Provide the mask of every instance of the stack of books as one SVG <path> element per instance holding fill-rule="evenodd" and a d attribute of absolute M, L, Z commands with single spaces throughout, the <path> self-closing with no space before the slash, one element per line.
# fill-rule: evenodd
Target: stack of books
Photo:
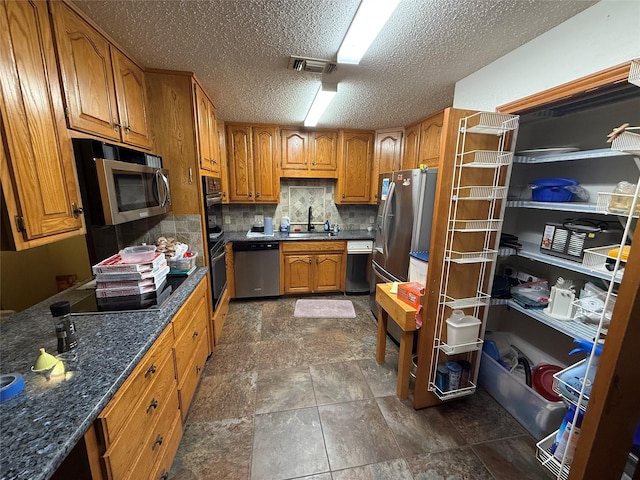
<path fill-rule="evenodd" d="M 156 253 L 152 260 L 144 263 L 124 263 L 119 254 L 114 255 L 93 266 L 92 271 L 96 278 L 96 288 L 95 293 L 98 305 L 103 307 L 128 306 L 132 308 L 144 308 L 149 305 L 160 304 L 159 298 L 169 294 L 166 277 L 170 270 L 163 253 Z"/>

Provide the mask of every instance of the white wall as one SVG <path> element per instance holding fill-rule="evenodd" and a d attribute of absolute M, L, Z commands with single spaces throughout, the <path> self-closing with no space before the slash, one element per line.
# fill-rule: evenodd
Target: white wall
<path fill-rule="evenodd" d="M 459 108 L 493 111 L 501 105 L 625 62 L 640 57 L 640 0 L 603 0 L 547 32 L 456 83 L 453 106 Z"/>

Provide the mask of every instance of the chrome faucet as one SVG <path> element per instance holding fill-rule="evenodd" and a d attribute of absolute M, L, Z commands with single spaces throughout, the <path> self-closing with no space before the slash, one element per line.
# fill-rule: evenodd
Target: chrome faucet
<path fill-rule="evenodd" d="M 308 226 L 307 224 L 308 231 L 311 231 L 315 229 L 314 225 L 311 224 L 312 212 L 312 208 L 310 205 L 308 212 Z"/>

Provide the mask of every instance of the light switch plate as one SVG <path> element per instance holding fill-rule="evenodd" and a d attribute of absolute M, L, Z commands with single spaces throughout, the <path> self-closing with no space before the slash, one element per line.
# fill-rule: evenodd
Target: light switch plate
<path fill-rule="evenodd" d="M 375 217 L 374 216 L 370 216 L 369 219 L 369 223 L 372 224 L 374 223 L 375 219 Z"/>
<path fill-rule="evenodd" d="M 230 224 L 231 222 L 231 217 L 229 215 L 225 215 L 227 216 L 224 216 L 224 223 L 226 224 Z"/>

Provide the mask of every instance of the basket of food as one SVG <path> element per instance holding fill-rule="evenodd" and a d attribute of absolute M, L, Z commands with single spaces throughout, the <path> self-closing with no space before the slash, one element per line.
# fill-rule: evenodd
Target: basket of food
<path fill-rule="evenodd" d="M 175 256 L 167 260 L 167 262 L 170 268 L 170 274 L 185 274 L 190 272 L 195 266 L 197 256 L 197 252 L 186 251 L 181 258 Z"/>

